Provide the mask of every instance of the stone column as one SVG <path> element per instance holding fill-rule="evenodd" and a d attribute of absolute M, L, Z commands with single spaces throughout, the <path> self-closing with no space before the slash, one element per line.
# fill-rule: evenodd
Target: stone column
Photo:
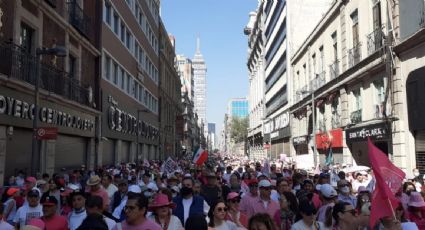
<path fill-rule="evenodd" d="M 96 159 L 95 154 L 96 156 L 95 147 L 95 138 L 89 138 L 88 140 L 86 152 L 87 156 L 87 168 L 90 170 L 94 170 L 94 169 L 96 165 Z"/>
<path fill-rule="evenodd" d="M 129 148 L 130 153 L 129 158 L 129 162 L 136 162 L 136 158 L 137 152 L 136 154 L 137 148 L 137 143 L 135 142 L 131 142 L 129 147 L 130 149 Z"/>
<path fill-rule="evenodd" d="M 2 185 L 4 184 L 6 157 L 6 148 L 7 138 L 6 134 L 7 128 L 6 126 L 0 126 L 0 185 Z"/>
<path fill-rule="evenodd" d="M 115 144 L 114 155 L 114 163 L 115 165 L 119 163 L 121 163 L 121 156 L 122 144 L 122 140 L 118 139 L 117 139 Z"/>
<path fill-rule="evenodd" d="M 347 93 L 345 88 L 341 88 L 339 91 L 340 97 L 340 113 L 341 125 L 344 126 L 348 125 L 350 122 L 350 117 L 348 105 L 349 103 L 349 97 Z M 353 158 L 351 152 L 348 147 L 346 141 L 345 133 L 343 130 L 343 163 L 348 164 L 352 164 L 353 160 Z"/>
<path fill-rule="evenodd" d="M 48 141 L 43 141 L 44 143 L 44 150 L 46 150 L 42 153 L 43 159 L 42 157 L 41 164 L 45 167 L 42 167 L 42 172 L 45 172 L 52 176 L 55 171 L 55 160 L 56 150 L 55 152 L 56 146 L 56 140 L 46 140 Z"/>
<path fill-rule="evenodd" d="M 100 140 L 98 146 L 98 148 L 97 161 L 95 162 L 96 166 L 100 166 L 102 165 L 103 157 L 103 150 L 104 140 Z"/>

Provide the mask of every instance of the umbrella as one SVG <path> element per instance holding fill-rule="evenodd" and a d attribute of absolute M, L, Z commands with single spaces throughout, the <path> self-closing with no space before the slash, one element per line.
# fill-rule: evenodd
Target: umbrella
<path fill-rule="evenodd" d="M 346 169 L 343 169 L 344 172 L 347 173 L 355 172 L 360 171 L 366 171 L 370 169 L 369 167 L 365 166 L 356 165 Z"/>

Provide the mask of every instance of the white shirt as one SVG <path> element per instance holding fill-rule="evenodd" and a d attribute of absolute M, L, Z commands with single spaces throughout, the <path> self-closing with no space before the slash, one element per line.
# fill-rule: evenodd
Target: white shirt
<path fill-rule="evenodd" d="M 231 183 L 230 182 L 230 178 L 232 174 L 233 173 L 228 174 L 226 172 L 223 176 L 223 179 L 226 180 L 227 184 Z"/>
<path fill-rule="evenodd" d="M 169 224 L 167 229 L 164 229 L 165 230 L 180 230 L 184 229 L 182 225 L 180 220 L 176 216 L 172 215 L 171 215 Z M 153 221 L 154 222 L 156 222 L 155 217 L 156 216 L 153 215 L 149 216 L 149 219 Z M 163 230 L 164 227 L 164 226 L 158 223 L 156 223 L 160 225 Z"/>
<path fill-rule="evenodd" d="M 189 213 L 191 205 L 193 201 L 193 197 L 188 198 L 190 199 L 182 199 L 182 203 L 184 208 L 184 224 L 189 216 Z"/>
<path fill-rule="evenodd" d="M 291 226 L 291 230 L 318 230 L 316 229 L 325 230 L 330 230 L 330 228 L 326 228 L 323 224 L 322 222 L 317 222 L 315 223 L 319 225 L 319 228 L 313 225 L 311 226 L 307 226 L 302 219 L 300 220 Z"/>
<path fill-rule="evenodd" d="M 10 211 L 10 212 L 7 219 L 8 222 L 11 221 L 13 222 L 13 220 L 16 214 L 17 209 L 16 202 L 12 197 L 8 199 L 4 204 L 4 211 L 6 211 L 7 210 L 9 205 L 13 205 L 11 210 Z"/>
<path fill-rule="evenodd" d="M 19 208 L 17 212 L 13 221 L 15 223 L 19 223 L 19 226 L 22 227 L 26 225 L 27 225 L 30 220 L 35 218 L 39 218 L 43 216 L 42 206 L 40 205 L 39 205 L 35 207 L 31 207 L 28 205 L 23 205 L 23 206 Z"/>
<path fill-rule="evenodd" d="M 115 185 L 111 183 L 108 187 L 107 189 L 106 187 L 107 194 L 108 192 L 108 197 L 109 197 L 111 201 L 112 199 L 112 198 L 115 192 L 118 191 L 117 185 L 116 187 Z"/>
<path fill-rule="evenodd" d="M 80 213 L 75 213 L 75 211 L 72 211 L 68 216 L 68 225 L 70 230 L 74 230 L 78 228 L 86 217 L 87 217 L 87 215 L 86 211 L 84 211 Z"/>
<path fill-rule="evenodd" d="M 13 226 L 6 222 L 2 220 L 0 220 L 0 229 L 3 230 L 15 230 L 15 228 Z"/>
<path fill-rule="evenodd" d="M 213 228 L 216 230 L 237 230 L 238 228 L 236 224 L 230 221 L 226 220 L 226 221 L 222 223 L 222 224 L 218 226 L 217 225 Z"/>
<path fill-rule="evenodd" d="M 109 230 L 112 230 L 117 224 L 115 221 L 107 217 L 103 216 L 105 221 L 107 225 Z"/>

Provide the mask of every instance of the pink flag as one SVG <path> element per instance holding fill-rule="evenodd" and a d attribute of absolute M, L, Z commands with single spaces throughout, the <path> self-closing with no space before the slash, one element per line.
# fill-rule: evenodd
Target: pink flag
<path fill-rule="evenodd" d="M 400 169 L 393 165 L 385 154 L 378 148 L 368 138 L 368 154 L 371 166 L 375 176 L 376 181 L 376 185 L 372 195 L 371 211 L 370 220 L 370 227 L 373 228 L 377 221 L 381 218 L 395 215 L 394 214 L 394 210 L 399 202 L 397 198 L 395 197 L 395 193 L 400 189 L 405 173 Z"/>

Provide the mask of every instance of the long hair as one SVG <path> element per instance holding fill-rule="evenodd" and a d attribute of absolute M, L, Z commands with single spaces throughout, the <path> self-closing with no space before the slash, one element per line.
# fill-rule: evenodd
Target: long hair
<path fill-rule="evenodd" d="M 213 203 L 210 207 L 208 214 L 209 220 L 208 226 L 213 227 L 215 227 L 214 218 L 214 213 L 216 206 L 220 203 L 222 203 L 226 205 L 224 201 L 222 200 L 218 200 L 217 202 Z"/>
<path fill-rule="evenodd" d="M 277 230 L 274 222 L 268 214 L 264 213 L 258 213 L 250 218 L 249 221 L 248 226 L 248 230 L 252 230 L 253 228 L 253 224 L 256 223 L 262 223 L 266 226 L 267 230 Z"/>

